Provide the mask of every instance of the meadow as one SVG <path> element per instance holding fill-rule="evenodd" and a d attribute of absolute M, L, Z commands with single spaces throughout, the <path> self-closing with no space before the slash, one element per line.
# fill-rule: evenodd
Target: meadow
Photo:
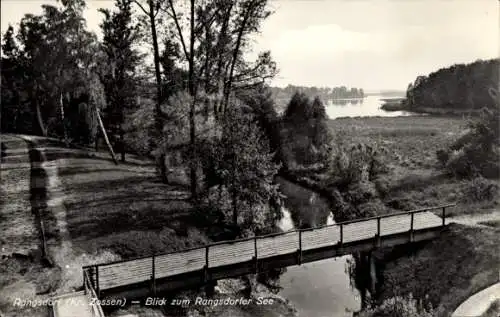
<path fill-rule="evenodd" d="M 330 120 L 329 125 L 335 138 L 345 143 L 355 144 L 360 143 L 369 144 L 378 148 L 384 153 L 384 162 L 388 165 L 389 171 L 378 179 L 376 184 L 385 204 L 389 207 L 401 210 L 407 210 L 453 203 L 458 203 L 451 211 L 450 215 L 486 212 L 498 206 L 498 194 L 490 191 L 498 186 L 498 181 L 479 179 L 471 180 L 461 179 L 448 175 L 440 165 L 436 155 L 436 150 L 448 148 L 454 141 L 467 132 L 467 120 L 455 117 L 412 116 L 406 117 L 392 117 L 346 118 Z"/>
<path fill-rule="evenodd" d="M 354 144 L 360 142 L 370 144 L 384 149 L 385 161 L 390 170 L 378 180 L 377 187 L 383 194 L 383 201 L 389 213 L 392 209 L 408 210 L 451 203 L 457 204 L 451 211 L 451 222 L 456 215 L 466 219 L 498 209 L 498 180 L 476 179 L 459 179 L 444 172 L 436 157 L 436 151 L 447 147 L 466 132 L 466 120 L 456 117 L 415 116 L 411 117 L 377 118 L 348 118 L 332 120 L 329 124 L 335 137 Z M 399 295 L 411 293 L 417 298 L 430 302 L 437 310 L 439 316 L 449 316 L 460 303 L 473 294 L 498 281 L 498 271 L 499 255 L 496 251 L 500 238 L 500 232 L 497 226 L 498 220 L 490 220 L 476 224 L 452 224 L 445 230 L 440 238 L 420 245 L 411 250 L 403 247 L 378 251 L 376 256 L 382 264 L 381 275 L 382 285 L 376 300 L 383 300 Z"/>

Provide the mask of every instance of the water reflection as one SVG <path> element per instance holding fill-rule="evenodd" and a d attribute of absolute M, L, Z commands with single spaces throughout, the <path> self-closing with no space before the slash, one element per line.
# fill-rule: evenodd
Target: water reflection
<path fill-rule="evenodd" d="M 417 114 L 405 111 L 386 111 L 380 108 L 384 102 L 382 99 L 390 99 L 383 96 L 373 96 L 368 96 L 362 99 L 344 99 L 330 100 L 325 103 L 327 115 L 331 119 L 343 117 L 353 117 L 376 116 L 388 117 L 416 115 Z"/>
<path fill-rule="evenodd" d="M 362 105 L 364 100 L 363 98 L 357 98 L 355 99 L 334 99 L 330 100 L 329 104 L 337 106 L 356 105 Z"/>

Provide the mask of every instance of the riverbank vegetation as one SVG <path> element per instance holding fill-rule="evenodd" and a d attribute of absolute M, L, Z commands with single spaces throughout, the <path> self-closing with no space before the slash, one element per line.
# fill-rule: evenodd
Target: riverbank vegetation
<path fill-rule="evenodd" d="M 371 308 L 369 308 L 362 312 L 357 315 L 357 317 L 383 317 L 387 316 L 410 317 L 435 317 L 435 313 L 431 305 L 424 305 L 423 301 L 414 299 L 411 294 L 406 296 L 397 296 L 383 301 L 381 305 Z"/>
<path fill-rule="evenodd" d="M 393 98 L 391 99 L 382 99 L 383 103 L 381 107 L 380 108 L 386 111 L 402 111 L 407 110 L 407 109 L 404 103 L 404 98 Z"/>
<path fill-rule="evenodd" d="M 500 258 L 498 252 L 494 252 L 498 244 L 500 233 L 499 228 L 474 227 L 452 224 L 445 230 L 440 238 L 417 246 L 408 257 L 408 251 L 401 248 L 396 248 L 377 253 L 376 257 L 382 267 L 380 271 L 380 277 L 383 282 L 377 299 L 381 302 L 385 299 L 412 293 L 416 298 L 429 301 L 436 311 L 435 316 L 448 316 L 465 300 L 470 296 L 493 284 L 498 282 L 498 265 Z"/>

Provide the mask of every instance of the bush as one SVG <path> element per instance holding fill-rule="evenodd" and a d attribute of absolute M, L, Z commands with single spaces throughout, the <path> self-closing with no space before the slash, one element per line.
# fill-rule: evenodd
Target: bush
<path fill-rule="evenodd" d="M 425 306 L 422 301 L 417 301 L 411 294 L 404 297 L 398 296 L 385 300 L 379 307 L 371 308 L 359 314 L 359 317 L 435 317 L 435 312 L 430 304 Z"/>
<path fill-rule="evenodd" d="M 153 149 L 153 145 L 156 141 L 153 137 L 154 125 L 154 101 L 147 99 L 143 99 L 137 110 L 127 117 L 124 127 L 126 131 L 124 137 L 125 145 L 128 151 L 134 153 L 144 156 L 150 156 Z"/>
<path fill-rule="evenodd" d="M 462 202 L 473 202 L 490 201 L 496 198 L 498 194 L 499 188 L 497 183 L 489 180 L 482 177 L 476 177 L 466 184 L 463 190 Z"/>
<path fill-rule="evenodd" d="M 446 150 L 441 150 L 437 151 L 437 158 L 448 171 L 458 177 L 476 177 L 480 175 L 490 178 L 496 178 L 500 177 L 500 165 L 498 161 L 500 141 L 500 122 L 499 111 L 500 104 L 497 99 L 496 106 L 491 109 L 483 109 L 480 119 L 469 122 L 469 132 L 460 138 Z"/>
<path fill-rule="evenodd" d="M 334 155 L 330 158 L 329 167 L 331 180 L 333 184 L 341 188 L 346 188 L 350 185 L 358 182 L 367 181 L 371 181 L 375 179 L 380 175 L 387 172 L 388 168 L 381 154 L 386 151 L 383 149 L 378 149 L 374 147 L 363 144 L 354 145 L 349 148 L 342 144 L 335 146 L 336 150 Z"/>
<path fill-rule="evenodd" d="M 448 162 L 450 157 L 450 153 L 448 151 L 441 149 L 437 151 L 436 154 L 438 161 L 441 165 L 441 167 L 445 167 L 447 163 Z"/>

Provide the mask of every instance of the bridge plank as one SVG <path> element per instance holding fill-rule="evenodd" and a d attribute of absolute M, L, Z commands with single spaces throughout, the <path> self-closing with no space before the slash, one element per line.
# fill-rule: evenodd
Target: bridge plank
<path fill-rule="evenodd" d="M 423 229 L 440 226 L 442 225 L 442 219 L 431 212 L 427 212 L 423 213 L 419 213 L 414 215 L 414 229 L 417 230 Z"/>
<path fill-rule="evenodd" d="M 299 249 L 299 232 L 290 232 L 282 235 L 271 237 L 257 239 L 257 253 L 259 258 L 263 258 L 295 252 Z"/>
<path fill-rule="evenodd" d="M 349 242 L 372 238 L 376 235 L 377 231 L 377 223 L 376 219 L 375 219 L 343 225 L 343 243 Z"/>
<path fill-rule="evenodd" d="M 243 241 L 230 244 L 222 244 L 209 247 L 209 267 L 214 267 L 231 264 L 245 262 L 250 260 L 254 257 L 255 253 L 255 244 L 254 240 L 250 240 L 246 241 Z"/>
<path fill-rule="evenodd" d="M 160 278 L 179 274 L 202 269 L 204 266 L 206 261 L 205 256 L 206 256 L 204 248 L 178 253 L 173 253 L 165 255 L 157 256 L 155 259 L 155 277 Z"/>
<path fill-rule="evenodd" d="M 328 246 L 337 244 L 340 240 L 340 230 L 339 226 L 329 226 L 331 227 L 326 227 L 308 231 L 302 231 L 302 249 L 305 250 L 313 249 Z"/>
<path fill-rule="evenodd" d="M 411 215 L 400 215 L 386 218 L 381 218 L 380 222 L 380 226 L 381 236 L 386 235 L 394 234 L 403 232 L 411 230 Z"/>
<path fill-rule="evenodd" d="M 145 258 L 143 259 L 137 259 L 119 263 L 115 263 L 99 267 L 99 287 L 102 289 L 131 284 L 141 282 L 150 279 L 152 272 L 152 262 L 151 258 Z"/>

